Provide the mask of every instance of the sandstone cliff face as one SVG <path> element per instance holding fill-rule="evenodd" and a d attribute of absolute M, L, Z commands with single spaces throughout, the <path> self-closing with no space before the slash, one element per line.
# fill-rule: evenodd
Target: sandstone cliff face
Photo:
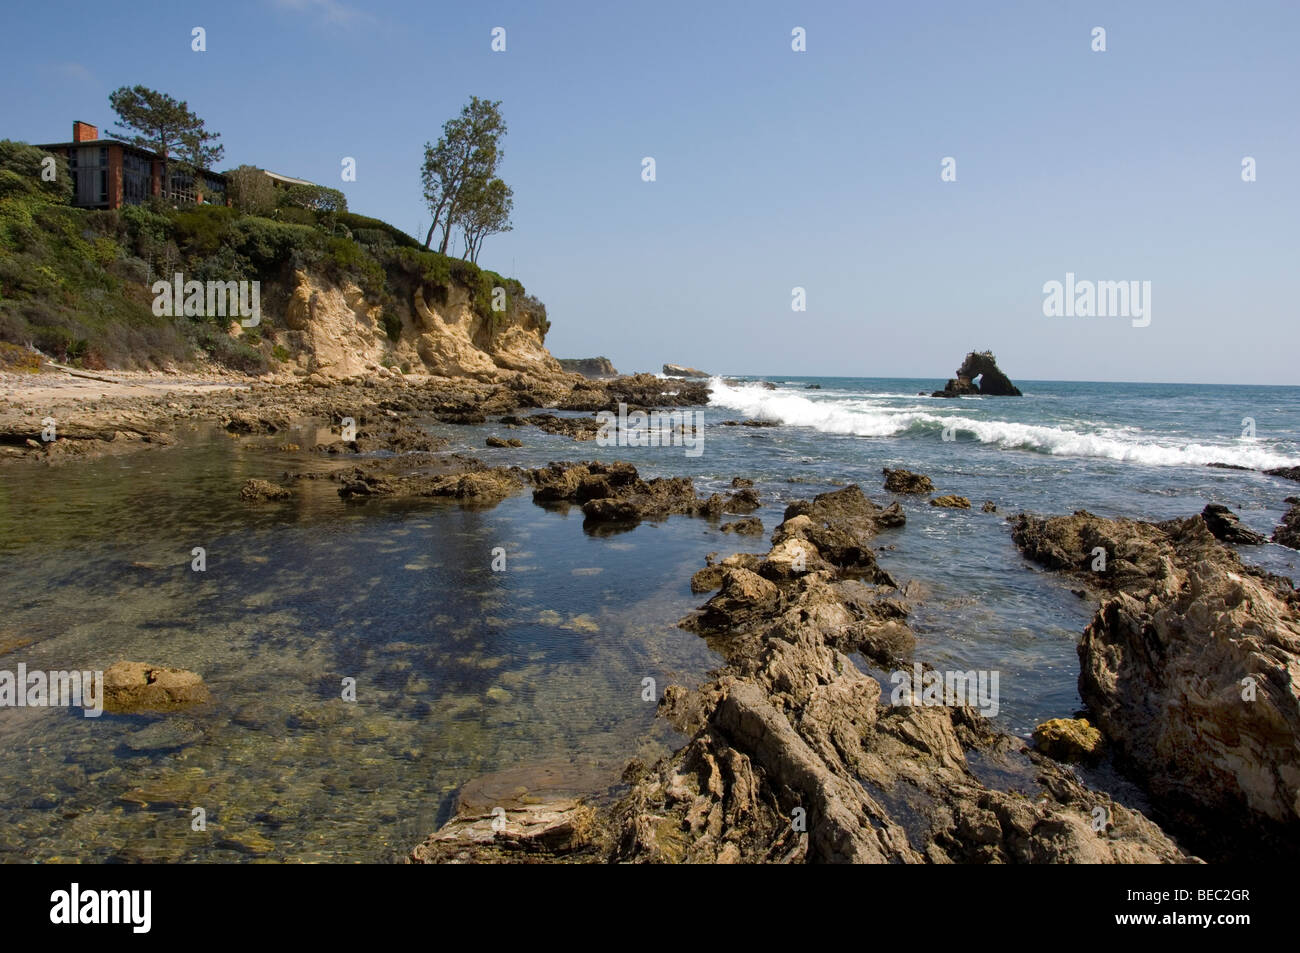
<path fill-rule="evenodd" d="M 283 325 L 289 328 L 275 339 L 289 351 L 291 364 L 296 370 L 329 378 L 344 378 L 376 372 L 381 367 L 400 367 L 407 373 L 496 381 L 520 372 L 542 378 L 564 377 L 566 372 L 544 347 L 542 317 L 523 305 L 485 318 L 474 309 L 468 290 L 456 284 L 440 290 L 416 285 L 387 307 L 367 297 L 355 283 L 337 285 L 318 275 L 298 270 L 284 310 Z M 391 339 L 385 325 L 385 314 L 401 322 L 396 341 Z"/>

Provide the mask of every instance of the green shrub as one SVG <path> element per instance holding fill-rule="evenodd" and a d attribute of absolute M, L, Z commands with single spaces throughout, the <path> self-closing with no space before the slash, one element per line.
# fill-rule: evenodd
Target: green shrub
<path fill-rule="evenodd" d="M 263 216 L 271 214 L 276 209 L 276 189 L 272 181 L 263 170 L 247 165 L 242 165 L 226 173 L 228 193 L 234 207 L 240 211 L 249 214 Z"/>
<path fill-rule="evenodd" d="M 391 243 L 401 248 L 407 248 L 418 251 L 425 250 L 418 240 L 392 225 L 379 219 L 372 218 L 345 211 L 340 211 L 335 214 L 337 220 L 351 229 L 355 237 L 359 230 L 365 230 L 383 232 L 391 239 Z"/>
<path fill-rule="evenodd" d="M 321 212 L 345 212 L 347 208 L 346 197 L 338 190 L 313 184 L 306 185 L 293 185 L 278 191 L 277 204 L 282 208 L 293 207 Z"/>
<path fill-rule="evenodd" d="M 326 265 L 331 277 L 337 280 L 353 278 L 367 294 L 376 297 L 382 294 L 386 277 L 382 267 L 374 258 L 369 255 L 352 239 L 340 237 L 331 237 L 326 240 Z"/>
<path fill-rule="evenodd" d="M 401 318 L 396 312 L 386 307 L 382 316 L 382 321 L 386 334 L 390 341 L 395 343 L 399 341 L 403 325 Z"/>
<path fill-rule="evenodd" d="M 229 368 L 251 374 L 263 373 L 267 369 L 266 360 L 263 354 L 243 341 L 231 338 L 224 330 L 207 323 L 195 324 L 196 343 L 213 361 Z"/>
<path fill-rule="evenodd" d="M 318 222 L 318 214 L 309 209 L 293 207 L 280 207 L 275 213 L 275 220 L 287 223 L 314 227 Z"/>
<path fill-rule="evenodd" d="M 171 236 L 183 253 L 191 257 L 206 257 L 216 254 L 229 240 L 231 226 L 239 214 L 236 210 L 220 206 L 193 206 L 181 211 L 174 212 L 171 218 Z"/>
<path fill-rule="evenodd" d="M 54 155 L 29 144 L 5 139 L 0 141 L 0 197 L 25 194 L 64 204 L 70 203 L 73 196 L 73 185 L 66 158 L 61 155 Z M 44 161 L 48 157 L 54 157 L 53 181 L 46 181 L 43 173 L 50 165 Z"/>
<path fill-rule="evenodd" d="M 246 258 L 260 277 L 275 277 L 287 261 L 291 267 L 309 267 L 319 260 L 322 248 L 321 236 L 315 229 L 300 225 L 292 225 L 254 217 L 244 217 L 233 223 L 231 236 L 233 248 Z"/>
<path fill-rule="evenodd" d="M 287 363 L 290 359 L 290 353 L 284 346 L 277 344 L 272 349 L 272 355 L 274 359 L 282 363 Z"/>

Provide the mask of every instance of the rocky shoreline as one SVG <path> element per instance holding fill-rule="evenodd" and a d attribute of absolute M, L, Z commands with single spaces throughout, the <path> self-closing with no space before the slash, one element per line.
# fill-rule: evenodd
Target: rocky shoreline
<path fill-rule="evenodd" d="M 1091 516 L 1014 518 L 1013 538 L 1028 560 L 1079 578 L 1102 601 L 1079 646 L 1081 690 L 1089 718 L 1055 718 L 1035 730 L 1035 746 L 996 730 L 970 706 L 898 700 L 877 676 L 917 665 L 907 592 L 877 566 L 870 542 L 881 532 L 904 531 L 897 504 L 882 509 L 853 485 L 788 507 L 766 554 L 737 553 L 699 570 L 691 588 L 718 593 L 678 624 L 704 637 L 725 661 L 715 677 L 699 687 L 668 686 L 660 699 L 660 712 L 690 740 L 654 766 L 630 760 L 618 786 L 583 797 L 544 791 L 500 815 L 471 804 L 411 852 L 410 863 L 543 862 L 1191 863 L 1259 856 L 1294 857 L 1300 837 L 1300 598 L 1290 581 L 1245 566 L 1200 515 L 1159 525 Z M 1068 762 L 1094 763 L 1108 753 L 1153 805 L 1142 810 L 1084 779 Z M 929 492 L 919 475 L 886 470 L 888 484 Z"/>
<path fill-rule="evenodd" d="M 0 459 L 49 462 L 151 449 L 175 442 L 175 429 L 201 421 L 216 421 L 232 434 L 275 434 L 300 418 L 324 418 L 338 425 L 350 417 L 360 438 L 353 451 L 433 449 L 419 430 L 402 421 L 417 416 L 431 422 L 466 425 L 483 424 L 488 417 L 544 408 L 579 412 L 617 411 L 620 402 L 632 410 L 707 404 L 709 390 L 706 382 L 662 379 L 650 374 L 594 380 L 566 372 L 545 376 L 505 372 L 489 381 L 392 373 L 336 378 L 314 375 L 301 379 L 269 381 L 228 376 L 206 381 L 206 388 L 129 389 L 101 386 L 64 392 L 41 387 L 43 375 L 8 375 L 5 400 L 0 403 Z M 557 432 L 587 431 L 594 438 L 598 424 L 589 417 L 586 426 L 563 417 L 530 415 L 521 421 Z"/>
<path fill-rule="evenodd" d="M 907 592 L 876 564 L 871 542 L 879 533 L 904 531 L 905 519 L 896 504 L 881 508 L 852 485 L 789 506 L 766 554 L 736 553 L 706 568 L 696 589 L 717 588 L 717 593 L 678 625 L 705 638 L 725 660 L 715 677 L 698 687 L 667 686 L 659 712 L 690 739 L 682 748 L 653 766 L 630 760 L 619 785 L 603 792 L 532 791 L 532 800 L 494 814 L 481 804 L 464 804 L 455 818 L 411 851 L 412 863 L 515 862 L 1025 862 L 1187 863 L 1197 858 L 1142 812 L 1081 781 L 1070 767 L 1030 748 L 1024 741 L 997 731 L 970 705 L 895 704 L 871 672 L 916 666 Z"/>
<path fill-rule="evenodd" d="M 976 707 L 890 691 L 897 673 L 932 674 L 907 622 L 916 596 L 876 562 L 877 537 L 908 531 L 902 507 L 877 505 L 857 484 L 788 505 L 766 551 L 713 555 L 691 578 L 692 591 L 715 593 L 678 625 L 706 640 L 723 663 L 701 686 L 665 686 L 658 710 L 688 741 L 654 765 L 631 759 L 617 784 L 602 790 L 541 788 L 503 799 L 461 796 L 456 816 L 409 852 L 408 862 L 624 862 L 1189 863 L 1296 854 L 1300 838 L 1300 599 L 1291 581 L 1246 566 L 1229 546 L 1260 543 L 1223 506 L 1167 523 L 1022 514 L 1010 520 L 1010 534 L 1028 562 L 1077 581 L 1099 605 L 1079 644 L 1080 692 L 1087 708 L 1040 724 L 1032 744 L 995 729 Z M 736 519 L 719 527 L 739 538 L 764 534 L 758 494 L 739 476 L 728 492 L 699 497 L 689 477 L 645 479 L 627 462 L 561 462 L 531 469 L 452 454 L 413 421 L 475 426 L 490 419 L 589 441 L 597 420 L 550 413 L 701 405 L 708 401 L 708 383 L 646 375 L 601 380 L 520 374 L 484 381 L 391 374 L 339 380 L 316 376 L 292 382 L 67 401 L 37 408 L 14 393 L 0 410 L 0 447 L 16 467 L 170 446 L 180 425 L 212 420 L 233 436 L 279 434 L 304 417 L 329 420 L 339 439 L 309 448 L 285 445 L 282 452 L 328 454 L 340 464 L 333 471 L 248 481 L 236 491 L 252 506 L 293 497 L 302 479 L 329 479 L 351 506 L 373 498 L 427 498 L 486 508 L 524 490 L 545 508 L 581 508 L 586 530 L 598 534 L 676 516 Z M 898 494 L 934 495 L 936 487 L 924 474 L 885 469 L 883 487 Z M 1083 769 L 1104 760 L 1137 785 L 1145 801 Z M 965 497 L 931 496 L 930 505 L 969 508 Z M 41 439 L 46 415 L 57 420 L 57 439 Z M 1292 531 L 1296 504 L 1274 538 Z M 488 442 L 507 451 L 522 440 Z"/>

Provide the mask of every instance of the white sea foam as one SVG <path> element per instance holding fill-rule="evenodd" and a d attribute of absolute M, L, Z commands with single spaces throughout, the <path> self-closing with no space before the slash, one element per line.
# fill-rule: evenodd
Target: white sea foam
<path fill-rule="evenodd" d="M 1056 455 L 1099 458 L 1157 466 L 1199 466 L 1211 463 L 1223 463 L 1260 469 L 1298 465 L 1300 458 L 1280 453 L 1258 440 L 1242 440 L 1229 443 L 1179 443 L 1129 428 L 1103 427 L 1090 431 L 953 414 L 937 414 L 914 407 L 894 408 L 882 406 L 871 398 L 811 399 L 797 392 L 767 389 L 757 384 L 729 386 L 717 377 L 711 381 L 711 404 L 735 410 L 746 417 L 779 422 L 786 425 L 811 428 L 824 433 L 870 437 L 894 436 L 908 432 L 931 433 L 936 440 L 945 428 L 951 428 L 959 436 L 1009 449 L 1020 449 Z M 969 409 L 985 411 L 989 404 L 981 402 L 982 407 Z"/>

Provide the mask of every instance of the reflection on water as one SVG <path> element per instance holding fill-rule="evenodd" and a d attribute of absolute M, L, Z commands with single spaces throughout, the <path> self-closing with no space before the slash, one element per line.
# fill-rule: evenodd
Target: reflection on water
<path fill-rule="evenodd" d="M 671 624 L 698 601 L 687 582 L 711 542 L 707 524 L 682 518 L 607 540 L 582 533 L 580 512 L 546 513 L 524 495 L 477 512 L 447 504 L 341 503 L 331 482 L 304 480 L 300 497 L 287 504 L 244 504 L 237 496 L 242 480 L 331 464 L 288 457 L 208 431 L 178 448 L 55 468 L 11 468 L 0 494 L 0 669 L 100 669 L 126 658 L 198 671 L 213 691 L 211 705 L 166 715 L 82 717 L 79 709 L 0 709 L 0 857 L 6 860 L 387 860 L 401 855 L 446 817 L 455 790 L 475 775 L 537 763 L 615 780 L 628 756 L 662 754 L 673 741 L 641 696 L 642 678 L 695 684 L 714 660 L 701 641 Z M 195 546 L 206 549 L 206 573 L 189 568 Z M 341 699 L 344 678 L 356 678 L 356 704 Z M 506 549 L 506 572 L 491 571 L 492 550 Z M 191 830 L 193 808 L 206 812 L 206 833 Z"/>

